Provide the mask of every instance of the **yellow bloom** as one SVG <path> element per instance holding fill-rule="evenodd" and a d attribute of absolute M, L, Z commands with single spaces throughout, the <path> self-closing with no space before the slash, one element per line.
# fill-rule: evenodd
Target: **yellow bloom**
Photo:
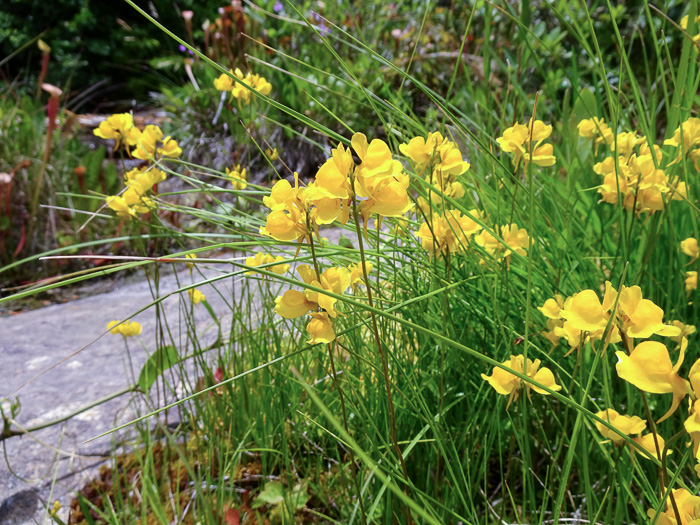
<path fill-rule="evenodd" d="M 541 143 L 551 135 L 552 129 L 552 125 L 545 125 L 542 121 L 530 119 L 528 126 L 517 123 L 513 126 L 505 130 L 502 136 L 496 139 L 499 145 L 504 152 L 514 154 L 514 163 L 517 165 L 522 158 L 526 164 L 531 161 L 540 166 L 551 166 L 556 162 L 551 144 L 541 145 Z"/>
<path fill-rule="evenodd" d="M 222 74 L 214 80 L 214 86 L 217 90 L 222 91 L 232 91 L 234 82 L 230 75 Z M 233 75 L 233 69 L 228 71 Z"/>
<path fill-rule="evenodd" d="M 596 416 L 608 422 L 618 430 L 626 435 L 641 433 L 646 427 L 647 423 L 637 416 L 629 416 L 621 415 L 616 411 L 612 409 L 607 409 L 597 413 Z M 608 439 L 617 444 L 625 441 L 623 437 L 613 431 L 601 423 L 596 420 L 595 426 L 604 438 Z"/>
<path fill-rule="evenodd" d="M 108 323 L 107 328 L 111 334 L 116 335 L 121 335 L 125 337 L 129 337 L 133 336 L 138 335 L 142 332 L 142 327 L 138 322 L 134 322 L 126 320 L 122 322 L 116 320 Z"/>
<path fill-rule="evenodd" d="M 680 242 L 680 247 L 682 252 L 692 258 L 691 262 L 697 260 L 700 255 L 700 249 L 698 245 L 698 241 L 694 238 L 690 237 Z"/>
<path fill-rule="evenodd" d="M 53 518 L 54 516 L 55 518 L 58 512 L 62 507 L 62 506 L 59 501 L 60 500 L 55 500 L 54 504 L 50 512 L 49 513 L 49 517 Z"/>
<path fill-rule="evenodd" d="M 365 286 L 363 268 L 361 263 L 356 263 L 348 266 L 348 270 L 350 271 L 350 282 L 353 289 L 355 291 L 361 286 Z M 364 268 L 367 274 L 371 273 L 373 266 L 371 262 L 365 262 Z"/>
<path fill-rule="evenodd" d="M 607 324 L 609 318 L 605 310 L 601 304 L 597 294 L 592 290 L 585 290 L 573 295 L 570 302 L 560 311 L 560 316 L 568 321 L 572 327 L 578 330 L 591 332 L 604 329 Z"/>
<path fill-rule="evenodd" d="M 653 341 L 645 341 L 636 346 L 629 356 L 624 352 L 620 351 L 616 352 L 618 359 L 616 367 L 619 376 L 643 391 L 656 394 L 673 393 L 673 399 L 671 408 L 659 421 L 663 421 L 674 412 L 686 394 L 690 393 L 690 383 L 676 374 L 684 359 L 684 349 L 681 348 L 676 366 L 672 365 L 666 346 L 659 342 Z"/>
<path fill-rule="evenodd" d="M 453 142 L 449 141 L 445 141 L 442 145 L 437 148 L 437 161 L 434 172 L 441 179 L 447 176 L 458 176 L 463 174 L 470 169 L 470 164 L 463 160 L 461 152 Z"/>
<path fill-rule="evenodd" d="M 509 225 L 504 225 L 496 228 L 496 233 L 502 237 L 503 243 L 489 232 L 484 230 L 474 238 L 478 245 L 482 247 L 486 253 L 497 260 L 504 259 L 509 266 L 510 262 L 510 255 L 513 253 L 523 256 L 527 256 L 527 248 L 529 245 L 529 237 L 527 231 L 518 227 L 516 223 Z"/>
<path fill-rule="evenodd" d="M 437 148 L 441 146 L 444 140 L 442 136 L 439 132 L 430 132 L 426 141 L 423 137 L 416 137 L 412 139 L 407 143 L 403 143 L 399 147 L 400 152 L 410 159 L 416 166 L 418 172 L 422 171 L 428 164 L 432 163 Z"/>
<path fill-rule="evenodd" d="M 147 125 L 142 132 L 135 127 L 133 133 L 134 134 L 136 147 L 131 154 L 133 158 L 144 160 L 153 160 L 156 153 L 157 144 L 163 136 L 163 132 L 158 126 L 152 125 Z"/>
<path fill-rule="evenodd" d="M 154 167 L 150 167 L 148 168 L 135 168 L 126 173 L 124 177 L 126 187 L 134 190 L 139 196 L 143 196 L 157 184 L 166 180 L 167 176 L 162 170 Z"/>
<path fill-rule="evenodd" d="M 240 164 L 234 166 L 229 170 L 228 166 L 225 169 L 226 176 L 236 190 L 244 190 L 247 186 L 246 182 L 247 180 L 247 173 L 245 168 L 241 168 Z"/>
<path fill-rule="evenodd" d="M 169 136 L 162 140 L 162 146 L 157 149 L 158 154 L 164 157 L 172 158 L 176 158 L 180 156 L 183 150 L 178 146 L 178 143 Z"/>
<path fill-rule="evenodd" d="M 332 150 L 332 156 L 321 166 L 316 175 L 313 189 L 307 190 L 308 198 L 315 199 L 326 197 L 345 199 L 350 197 L 352 192 L 349 179 L 349 176 L 354 167 L 354 163 L 351 151 L 345 148 L 339 143 L 337 148 Z"/>
<path fill-rule="evenodd" d="M 122 142 L 131 145 L 135 143 L 132 137 L 132 132 L 135 128 L 133 126 L 133 119 L 130 113 L 125 113 L 121 114 L 115 114 L 109 117 L 100 123 L 99 127 L 93 130 L 93 134 L 98 137 L 105 139 L 115 139 L 115 150 L 119 147 Z"/>
<path fill-rule="evenodd" d="M 555 294 L 554 298 L 547 299 L 542 307 L 537 307 L 538 310 L 544 315 L 550 319 L 561 319 L 561 311 L 564 305 L 564 300 L 562 296 L 558 294 Z"/>
<path fill-rule="evenodd" d="M 231 99 L 236 98 L 240 107 L 249 103 L 251 99 L 251 89 L 265 96 L 271 94 L 272 86 L 264 77 L 249 72 L 244 76 L 240 69 L 236 67 L 235 71 L 229 70 L 232 75 L 223 74 L 214 80 L 214 87 L 220 91 L 231 91 Z M 234 83 L 233 75 L 240 81 Z"/>
<path fill-rule="evenodd" d="M 678 335 L 678 330 L 673 327 L 669 326 L 663 324 L 663 310 L 648 299 L 642 299 L 642 294 L 640 286 L 633 286 L 631 287 L 623 287 L 618 304 L 619 310 L 622 315 L 622 330 L 629 336 L 635 338 L 647 338 L 656 333 L 664 332 L 660 335 L 671 336 Z"/>
<path fill-rule="evenodd" d="M 276 147 L 272 150 L 268 149 L 267 147 L 264 152 L 266 156 L 269 160 L 273 162 L 279 158 L 279 155 Z"/>
<path fill-rule="evenodd" d="M 433 213 L 431 225 L 424 221 L 416 235 L 420 239 L 423 249 L 434 254 L 441 254 L 446 252 L 457 253 L 466 248 L 469 243 L 471 237 L 481 230 L 481 226 L 474 220 L 461 214 L 458 210 L 448 210 L 443 217 Z M 469 213 L 481 221 L 484 215 L 478 210 L 473 209 Z"/>
<path fill-rule="evenodd" d="M 137 216 L 136 210 L 127 204 L 123 197 L 119 196 L 109 196 L 105 198 L 107 206 L 118 214 L 117 215 L 121 218 L 129 218 Z"/>
<path fill-rule="evenodd" d="M 697 287 L 698 276 L 697 275 L 697 271 L 687 271 L 686 274 L 685 284 L 685 288 L 686 292 L 690 292 L 694 291 Z"/>
<path fill-rule="evenodd" d="M 261 266 L 277 262 L 281 263 L 285 259 L 281 256 L 274 257 L 270 254 L 259 252 L 254 256 L 246 258 L 245 264 L 249 266 Z M 290 264 L 277 264 L 264 269 L 280 275 L 287 272 L 290 268 Z M 245 273 L 249 275 L 257 273 L 254 271 L 249 271 Z"/>
<path fill-rule="evenodd" d="M 548 392 L 529 383 L 523 382 L 521 379 L 510 372 L 500 368 L 494 367 L 491 377 L 481 373 L 481 377 L 491 385 L 497 393 L 510 396 L 508 404 L 517 398 L 520 389 L 525 385 L 529 397 L 530 388 L 540 394 L 548 395 Z M 526 363 L 523 355 L 512 356 L 501 364 L 536 381 L 554 391 L 560 390 L 561 386 L 557 385 L 553 373 L 547 368 L 539 368 L 541 363 L 539 359 L 535 360 L 534 363 L 528 358 Z"/>
<path fill-rule="evenodd" d="M 191 274 L 193 270 L 194 266 L 194 263 L 185 263 L 186 266 Z M 193 253 L 189 254 L 186 254 L 185 257 L 187 259 L 197 259 L 197 255 Z"/>
<path fill-rule="evenodd" d="M 307 299 L 304 293 L 294 290 L 289 290 L 284 293 L 284 295 L 276 298 L 275 312 L 281 316 L 288 319 L 292 319 L 300 317 L 311 311 L 318 306 L 316 303 L 308 300 Z"/>
<path fill-rule="evenodd" d="M 663 450 L 665 446 L 665 440 L 657 432 L 655 441 L 653 432 L 640 437 L 634 438 L 632 440 L 640 445 L 654 457 L 661 461 L 663 454 Z M 642 458 L 649 459 L 647 455 L 641 454 Z M 673 451 L 669 450 L 666 455 L 671 455 Z M 658 442 L 659 449 L 656 448 L 656 439 Z M 633 453 L 637 451 L 632 448 Z"/>
<path fill-rule="evenodd" d="M 660 513 L 657 518 L 655 509 L 648 509 L 647 516 L 652 520 L 656 518 L 656 525 L 700 525 L 700 497 L 692 495 L 685 489 L 681 489 L 673 490 L 673 497 L 680 515 L 681 521 L 679 524 L 676 518 L 676 512 L 669 497 L 666 501 L 666 512 Z"/>
<path fill-rule="evenodd" d="M 189 289 L 188 292 L 191 301 L 196 305 L 206 300 L 206 296 L 202 292 L 197 289 Z"/>
<path fill-rule="evenodd" d="M 260 228 L 260 233 L 271 237 L 279 241 L 301 241 L 307 236 L 306 214 L 296 208 L 292 208 L 289 213 L 281 210 L 272 211 L 267 218 L 265 226 Z"/>
<path fill-rule="evenodd" d="M 308 342 L 309 344 L 322 343 L 329 343 L 333 342 L 336 336 L 333 326 L 333 322 L 326 312 L 314 312 L 310 314 L 312 318 L 306 326 L 307 332 L 310 334 L 311 338 Z"/>
<path fill-rule="evenodd" d="M 383 141 L 379 139 L 374 139 L 368 144 L 366 136 L 361 133 L 357 133 L 352 136 L 351 143 L 353 148 L 362 162 L 356 169 L 356 173 L 359 179 L 373 178 L 380 179 L 397 175 L 402 172 L 403 168 L 400 162 L 392 158 L 391 152 L 387 144 Z"/>
<path fill-rule="evenodd" d="M 578 125 L 579 135 L 584 138 L 594 140 L 595 148 L 595 153 L 597 153 L 598 146 L 603 142 L 608 143 L 613 135 L 613 133 L 609 126 L 604 121 L 604 119 L 600 119 L 597 117 L 593 117 L 590 119 L 583 119 Z"/>

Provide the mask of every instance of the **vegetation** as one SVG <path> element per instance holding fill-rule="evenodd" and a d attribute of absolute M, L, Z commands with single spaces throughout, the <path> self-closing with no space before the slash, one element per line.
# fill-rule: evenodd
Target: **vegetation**
<path fill-rule="evenodd" d="M 129 389 L 145 408 L 139 418 L 116 429 L 130 436 L 92 486 L 86 487 L 71 505 L 69 523 L 464 523 L 692 523 L 700 518 L 698 475 L 700 357 L 696 350 L 700 133 L 699 2 L 613 6 L 606 2 L 474 2 L 464 5 L 272 2 L 226 6 L 208 29 L 182 37 L 130 0 L 125 2 L 186 52 L 176 65 L 188 80 L 181 86 L 164 86 L 154 99 L 170 116 L 169 124 L 141 126 L 129 112 L 115 112 L 92 131 L 102 149 L 95 172 L 115 174 L 70 195 L 72 213 L 87 209 L 116 233 L 52 250 L 52 254 L 83 253 L 87 246 L 110 264 L 109 273 L 143 266 L 155 293 L 151 305 L 134 305 L 134 314 L 152 308 L 158 320 L 158 341 L 141 340 L 151 354 Z M 171 265 L 178 271 L 181 311 L 172 319 L 159 310 L 158 274 Z M 106 272 L 87 269 L 78 276 L 0 297 L 0 305 Z M 106 329 L 133 349 L 141 327 L 128 319 L 111 321 Z M 177 429 L 160 422 L 162 413 L 179 414 Z M 6 439 L 17 414 L 4 414 Z M 130 260 L 109 260 L 116 248 Z M 102 165 L 109 150 L 115 163 Z M 22 266 L 11 262 L 0 273 Z"/>

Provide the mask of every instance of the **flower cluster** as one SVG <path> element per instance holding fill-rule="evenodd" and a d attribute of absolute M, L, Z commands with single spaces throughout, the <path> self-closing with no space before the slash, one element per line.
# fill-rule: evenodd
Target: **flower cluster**
<path fill-rule="evenodd" d="M 516 168 L 522 160 L 526 167 L 531 160 L 535 165 L 546 167 L 553 166 L 556 161 L 551 144 L 543 144 L 543 141 L 550 137 L 552 130 L 552 126 L 544 124 L 541 120 L 530 119 L 528 125 L 517 123 L 504 131 L 502 136 L 496 139 L 502 150 L 507 153 L 513 154 L 513 161 Z"/>
<path fill-rule="evenodd" d="M 263 199 L 264 204 L 271 210 L 260 232 L 277 240 L 302 242 L 321 225 L 336 221 L 343 225 L 348 221 L 354 198 L 360 199 L 359 209 L 365 228 L 370 217 L 375 214 L 379 219 L 383 217 L 400 217 L 414 207 L 407 192 L 409 181 L 400 162 L 394 160 L 386 143 L 376 138 L 369 144 L 365 135 L 358 133 L 352 137 L 352 147 L 362 162 L 356 166 L 351 151 L 340 144 L 332 151 L 332 155 L 319 169 L 314 180 L 305 187 L 301 187 L 296 172 L 293 186 L 286 180 L 280 180 L 273 186 L 270 196 Z"/>
<path fill-rule="evenodd" d="M 420 228 L 415 234 L 421 241 L 422 248 L 435 255 L 450 253 L 458 253 L 465 249 L 474 235 L 482 230 L 481 226 L 475 221 L 467 216 L 463 216 L 458 210 L 448 210 L 442 215 L 435 213 L 431 216 L 431 223 L 423 222 Z M 480 220 L 484 217 L 479 210 L 473 209 L 470 214 Z"/>
<path fill-rule="evenodd" d="M 230 101 L 237 99 L 239 109 L 244 105 L 248 105 L 251 100 L 252 90 L 266 96 L 270 94 L 272 90 L 272 85 L 263 77 L 257 74 L 253 74 L 249 72 L 244 75 L 240 69 L 236 67 L 235 71 L 230 69 L 230 74 L 223 74 L 214 80 L 214 87 L 220 91 L 231 91 L 231 96 Z M 233 76 L 237 78 L 238 82 L 234 81 Z"/>
<path fill-rule="evenodd" d="M 632 416 L 622 415 L 613 409 L 606 409 L 599 412 L 595 415 L 606 421 L 612 426 L 625 435 L 640 434 L 647 427 L 647 422 L 636 416 Z M 595 426 L 605 439 L 617 445 L 625 445 L 627 442 L 622 436 L 596 420 Z M 653 456 L 658 457 L 655 439 L 653 432 L 645 434 L 631 439 L 649 452 Z M 656 438 L 661 451 L 666 443 L 663 438 L 657 434 Z M 630 446 L 630 453 L 634 452 L 634 447 Z M 641 456 L 648 459 L 645 455 Z"/>
<path fill-rule="evenodd" d="M 660 336 L 673 337 L 681 335 L 680 327 L 663 323 L 663 310 L 651 301 L 642 297 L 642 292 L 640 286 L 622 287 L 619 293 L 607 280 L 605 286 L 605 293 L 602 303 L 594 290 L 584 290 L 564 299 L 560 294 L 548 299 L 538 310 L 548 319 L 547 324 L 548 331 L 542 334 L 556 345 L 561 338 L 565 338 L 572 349 L 577 348 L 588 338 L 592 341 L 601 339 L 609 322 L 610 328 L 609 343 L 621 342 L 623 335 L 629 339 L 648 338 L 655 334 Z"/>
<path fill-rule="evenodd" d="M 638 136 L 635 132 L 627 131 L 616 134 L 602 119 L 595 117 L 591 119 L 584 119 L 578 125 L 579 135 L 594 142 L 596 154 L 599 145 L 604 144 L 611 153 L 593 167 L 594 172 L 603 177 L 603 182 L 597 189 L 601 196 L 601 201 L 613 204 L 622 203 L 624 209 L 638 213 L 659 211 L 664 210 L 667 200 L 681 200 L 687 197 L 686 184 L 677 177 L 670 177 L 664 170 L 659 168 L 662 158 L 661 148 L 652 142 L 648 137 Z M 687 135 L 691 138 L 694 131 L 692 120 L 699 119 L 690 119 L 682 125 L 687 131 Z M 667 140 L 665 144 L 678 145 L 675 139 L 681 137 L 678 129 L 673 139 Z M 686 154 L 694 155 L 693 151 L 700 151 L 691 149 L 693 139 L 687 142 Z M 700 143 L 700 126 L 696 140 Z"/>
<path fill-rule="evenodd" d="M 428 200 L 421 196 L 417 201 L 418 205 L 423 211 L 425 215 L 429 215 L 432 209 L 431 204 L 439 205 L 445 196 L 455 199 L 461 198 L 465 193 L 464 185 L 456 179 L 469 170 L 470 164 L 463 160 L 462 154 L 455 143 L 446 139 L 438 132 L 431 132 L 426 139 L 421 136 L 412 138 L 408 143 L 404 143 L 399 146 L 400 151 L 412 161 L 415 171 L 419 176 L 425 173 L 425 179 L 428 184 L 438 189 L 440 193 L 430 190 L 428 192 Z"/>
<path fill-rule="evenodd" d="M 301 292 L 294 290 L 289 290 L 276 299 L 275 312 L 285 318 L 290 319 L 298 318 L 310 312 L 311 318 L 306 328 L 311 337 L 308 343 L 330 343 L 336 338 L 332 320 L 341 314 L 334 308 L 338 298 L 314 291 L 308 290 Z M 307 285 L 318 287 L 341 296 L 351 285 L 351 272 L 348 268 L 336 267 L 329 268 L 319 275 L 316 270 L 307 265 L 300 265 L 296 270 Z"/>
<path fill-rule="evenodd" d="M 176 141 L 169 136 L 165 137 L 160 127 L 153 125 L 148 125 L 142 130 L 134 126 L 132 114 L 127 113 L 115 114 L 100 123 L 99 127 L 93 130 L 95 136 L 105 139 L 111 139 L 115 141 L 115 150 L 123 145 L 130 157 L 153 162 L 162 157 L 176 158 L 180 156 L 182 152 Z"/>
<path fill-rule="evenodd" d="M 125 338 L 141 334 L 142 330 L 141 326 L 138 322 L 134 322 L 127 320 L 123 321 L 115 320 L 108 323 L 107 328 L 111 334 L 116 335 L 121 335 Z"/>
<path fill-rule="evenodd" d="M 102 122 L 93 132 L 99 138 L 115 140 L 115 150 L 123 146 L 130 158 L 146 161 L 144 166 L 130 170 L 124 175 L 125 189 L 118 195 L 113 195 L 106 197 L 106 203 L 121 218 L 129 218 L 146 213 L 153 207 L 153 202 L 148 195 L 158 183 L 166 179 L 165 173 L 154 165 L 162 158 L 178 158 L 182 152 L 176 141 L 169 136 L 165 137 L 161 129 L 154 125 L 148 125 L 142 130 L 134 126 L 133 119 L 130 113 L 112 115 Z"/>
<path fill-rule="evenodd" d="M 282 263 L 285 259 L 281 256 L 276 257 L 266 253 L 259 252 L 254 256 L 246 258 L 245 263 L 247 265 L 256 267 L 266 265 L 270 265 L 273 263 Z M 267 266 L 266 270 L 280 275 L 286 273 L 290 268 L 290 264 L 276 264 L 271 266 Z M 256 273 L 255 271 L 248 271 L 247 274 L 252 275 Z"/>
<path fill-rule="evenodd" d="M 491 377 L 481 373 L 481 377 L 491 385 L 497 393 L 509 396 L 508 405 L 519 396 L 520 390 L 525 387 L 529 399 L 531 389 L 540 394 L 548 395 L 548 392 L 523 380 L 519 377 L 508 371 L 501 368 L 494 368 Z M 537 382 L 554 391 L 559 391 L 562 387 L 556 383 L 554 376 L 550 369 L 544 367 L 540 368 L 540 359 L 533 361 L 521 355 L 513 356 L 511 354 L 510 358 L 502 363 L 510 369 L 527 377 Z"/>
<path fill-rule="evenodd" d="M 247 173 L 245 168 L 242 168 L 240 164 L 234 165 L 230 170 L 227 166 L 225 169 L 226 177 L 231 183 L 236 190 L 244 190 L 247 186 Z"/>
<path fill-rule="evenodd" d="M 679 148 L 678 154 L 670 164 L 675 164 L 681 161 L 684 155 L 688 157 L 693 163 L 697 171 L 700 171 L 700 118 L 691 117 L 680 125 L 674 132 L 673 138 L 665 140 L 664 145 L 669 145 Z"/>

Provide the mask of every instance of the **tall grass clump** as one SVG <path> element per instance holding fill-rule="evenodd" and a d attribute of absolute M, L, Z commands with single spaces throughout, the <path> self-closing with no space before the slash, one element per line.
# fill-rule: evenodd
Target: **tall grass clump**
<path fill-rule="evenodd" d="M 104 202 L 122 224 L 146 224 L 153 237 L 169 234 L 189 248 L 149 257 L 137 253 L 121 267 L 145 266 L 151 279 L 166 264 L 179 268 L 181 305 L 177 319 L 164 316 L 157 286 L 150 306 L 158 314 L 158 340 L 147 346 L 154 352 L 134 384 L 146 407 L 139 418 L 114 430 L 130 431 L 134 440 L 114 457 L 109 491 L 99 503 L 83 494 L 74 506 L 75 520 L 116 523 L 137 519 L 159 523 L 561 523 L 578 520 L 599 523 L 690 523 L 700 518 L 698 475 L 700 363 L 695 336 L 698 252 L 697 189 L 700 154 L 698 1 L 617 7 L 605 2 L 414 4 L 375 14 L 355 3 L 327 4 L 322 13 L 291 2 L 268 5 L 236 4 L 240 16 L 293 28 L 305 45 L 291 54 L 283 41 L 249 39 L 245 53 L 224 52 L 160 29 L 192 52 L 193 77 L 206 68 L 198 96 L 221 100 L 233 133 L 246 138 L 230 167 L 193 165 L 183 157 L 177 126 L 167 138 L 159 129 L 135 127 L 128 114 L 113 115 L 95 131 L 126 157 L 143 161 Z M 265 140 L 273 126 L 321 158 L 310 176 L 301 175 Z M 127 341 L 140 329 L 125 321 L 108 327 Z M 178 411 L 177 429 L 158 423 L 157 414 Z M 165 179 L 181 181 L 181 189 L 157 191 Z M 318 119 L 305 106 L 282 101 L 313 102 Z M 286 88 L 305 84 L 292 98 Z"/>

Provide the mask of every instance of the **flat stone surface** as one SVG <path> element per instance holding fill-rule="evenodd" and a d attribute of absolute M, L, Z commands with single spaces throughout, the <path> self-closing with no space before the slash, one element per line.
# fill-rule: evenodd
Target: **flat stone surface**
<path fill-rule="evenodd" d="M 15 420 L 26 429 L 57 419 L 122 389 L 133 383 L 148 355 L 138 340 L 151 352 L 155 350 L 157 318 L 153 307 L 132 318 L 142 324 L 143 332 L 138 338 L 128 338 L 128 352 L 123 337 L 104 332 L 109 321 L 126 318 L 153 301 L 152 289 L 143 281 L 117 286 L 112 291 L 0 318 L 0 398 L 20 399 L 21 411 Z M 66 517 L 72 493 L 95 475 L 99 467 L 110 454 L 114 440 L 120 437 L 116 433 L 85 444 L 83 442 L 137 416 L 139 407 L 130 402 L 131 395 L 127 394 L 83 412 L 63 423 L 22 436 L 12 437 L 4 442 L 7 461 L 0 457 L 0 525 L 32 523 L 45 517 L 47 509 L 58 498 L 64 507 L 59 516 Z M 161 303 L 161 321 L 166 318 L 177 339 L 184 308 L 191 308 L 187 293 L 171 295 Z M 171 273 L 160 278 L 159 290 L 162 297 L 192 282 L 188 271 L 183 269 L 176 274 Z M 212 322 L 205 308 L 200 304 L 194 310 L 201 346 L 209 344 L 217 338 L 214 330 L 204 331 Z M 215 311 L 225 313 L 227 309 L 222 297 L 209 285 L 198 286 Z M 195 274 L 195 282 L 232 270 L 232 266 L 223 264 L 201 269 L 205 277 Z M 231 278 L 216 285 L 223 297 L 232 297 Z M 37 378 L 36 375 L 67 357 L 64 361 Z M 5 413 L 9 415 L 5 401 Z"/>
<path fill-rule="evenodd" d="M 113 289 L 106 291 L 104 286 L 89 285 L 79 292 L 80 299 L 0 318 L 0 399 L 18 397 L 22 407 L 16 421 L 26 429 L 59 418 L 133 384 L 149 352 L 155 351 L 158 337 L 168 337 L 157 330 L 158 318 L 153 307 L 132 318 L 142 324 L 142 335 L 128 340 L 128 353 L 124 338 L 104 332 L 109 321 L 128 317 L 151 303 L 155 292 L 144 279 L 132 278 L 126 283 L 115 283 Z M 0 455 L 0 525 L 42 522 L 56 498 L 64 505 L 58 516 L 65 520 L 73 493 L 96 475 L 100 466 L 105 463 L 116 442 L 126 436 L 117 432 L 88 443 L 84 441 L 134 419 L 144 408 L 127 394 L 88 410 L 58 425 L 4 441 L 7 462 Z M 160 323 L 167 322 L 181 356 L 188 352 L 183 308 L 192 308 L 186 293 L 171 294 L 179 288 L 232 271 L 233 266 L 225 264 L 198 264 L 193 276 L 179 263 L 176 273 L 164 273 L 159 280 L 159 297 L 170 295 L 159 304 Z M 216 290 L 210 285 L 196 286 L 207 296 L 207 301 L 219 317 L 224 335 L 231 320 L 231 298 L 241 299 L 240 278 L 227 278 L 216 283 Z M 193 308 L 199 343 L 202 348 L 212 343 L 217 335 L 211 318 L 203 305 Z M 341 230 L 327 229 L 321 233 L 333 242 L 338 242 Z M 275 295 L 287 287 L 267 282 Z M 256 297 L 245 297 L 247 309 Z M 167 371 L 171 383 L 177 383 L 177 378 Z M 86 296 L 85 290 L 97 290 L 101 292 Z M 165 399 L 153 401 L 163 407 Z M 173 265 L 164 264 L 165 271 Z"/>

